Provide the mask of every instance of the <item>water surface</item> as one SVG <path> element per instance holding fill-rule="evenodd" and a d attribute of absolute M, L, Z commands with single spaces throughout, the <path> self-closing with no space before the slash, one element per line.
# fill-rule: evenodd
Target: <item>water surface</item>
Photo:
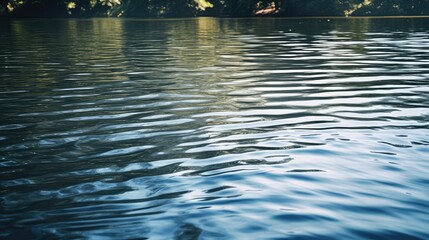
<path fill-rule="evenodd" d="M 199 18 L 174 20 L 103 19 L 85 20 L 17 20 L 0 22 L 0 47 L 0 237 L 12 239 L 142 239 L 429 239 L 429 230 L 429 18 L 373 19 L 369 18 L 275 19 L 223 19 Z"/>

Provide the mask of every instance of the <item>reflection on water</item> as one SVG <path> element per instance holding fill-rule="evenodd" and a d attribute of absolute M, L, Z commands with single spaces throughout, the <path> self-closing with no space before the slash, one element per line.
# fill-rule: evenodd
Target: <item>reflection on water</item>
<path fill-rule="evenodd" d="M 159 21 L 111 19 L 79 20 L 18 20 L 2 22 L 0 40 L 0 159 L 1 199 L 0 236 L 13 239 L 60 238 L 105 238 L 195 239 L 348 238 L 381 239 L 428 238 L 429 186 L 428 167 L 429 121 L 429 44 L 428 19 L 222 19 L 201 18 Z"/>

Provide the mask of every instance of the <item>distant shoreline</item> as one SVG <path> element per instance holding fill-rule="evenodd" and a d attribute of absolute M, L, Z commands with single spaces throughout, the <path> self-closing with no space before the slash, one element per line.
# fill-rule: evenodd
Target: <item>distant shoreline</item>
<path fill-rule="evenodd" d="M 182 17 L 115 17 L 107 16 L 85 17 L 24 17 L 0 16 L 0 19 L 62 19 L 74 19 L 78 20 L 93 19 L 131 19 L 154 20 L 175 20 L 184 19 L 207 18 L 230 19 L 316 19 L 314 18 L 323 19 L 355 19 L 368 18 L 375 19 L 380 18 L 389 19 L 412 18 L 429 18 L 429 15 L 386 15 L 356 16 L 337 16 L 332 16 L 254 16 L 242 17 L 220 16 L 204 16 Z"/>

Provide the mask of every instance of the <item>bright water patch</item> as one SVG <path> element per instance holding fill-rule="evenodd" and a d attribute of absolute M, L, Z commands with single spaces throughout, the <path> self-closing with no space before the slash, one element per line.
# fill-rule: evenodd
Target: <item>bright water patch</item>
<path fill-rule="evenodd" d="M 178 20 L 134 20 L 112 19 L 78 20 L 17 20 L 1 22 L 0 49 L 0 181 L 0 236 L 12 239 L 62 238 L 115 239 L 276 239 L 396 239 L 429 238 L 429 174 L 429 60 L 429 18 L 374 19 L 223 19 L 199 18 Z"/>

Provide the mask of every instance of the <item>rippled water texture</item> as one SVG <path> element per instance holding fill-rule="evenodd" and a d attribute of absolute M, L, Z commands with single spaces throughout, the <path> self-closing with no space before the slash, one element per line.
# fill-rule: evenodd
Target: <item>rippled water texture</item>
<path fill-rule="evenodd" d="M 331 239 L 384 239 L 429 238 L 429 19 L 221 19 L 202 18 L 177 20 L 134 20 L 112 19 L 76 20 L 17 20 L 1 22 L 0 44 L 0 161 L 1 199 L 0 236 L 12 239 L 64 238 L 113 239 L 272 239 L 276 238 Z"/>

